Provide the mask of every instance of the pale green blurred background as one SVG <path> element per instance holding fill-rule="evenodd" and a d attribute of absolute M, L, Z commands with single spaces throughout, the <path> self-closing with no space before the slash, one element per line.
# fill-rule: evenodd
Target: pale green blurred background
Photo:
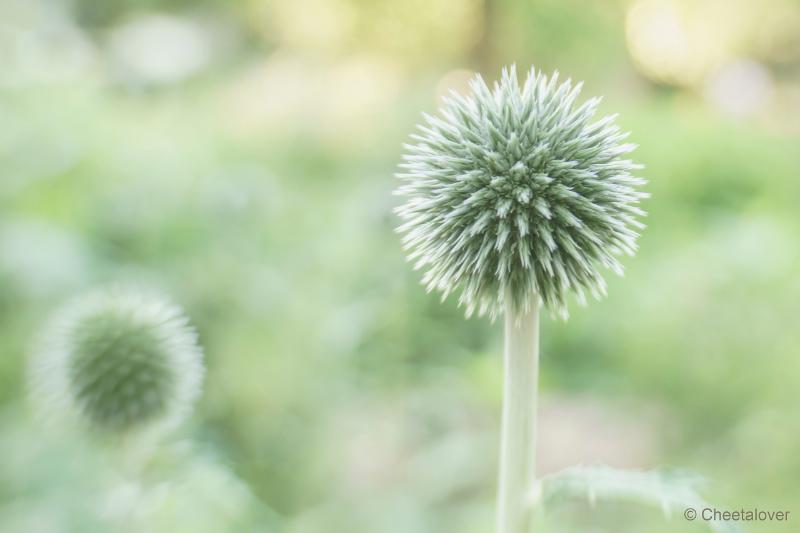
<path fill-rule="evenodd" d="M 447 88 L 462 89 L 474 71 L 494 80 L 503 64 L 532 65 L 586 81 L 585 95 L 604 94 L 603 113 L 620 112 L 649 180 L 648 218 L 639 256 L 626 261 L 626 278 L 610 278 L 609 298 L 572 311 L 568 323 L 544 319 L 539 469 L 543 474 L 576 463 L 638 468 L 681 466 L 709 478 L 703 494 L 723 508 L 755 507 L 793 512 L 789 524 L 748 524 L 748 531 L 800 531 L 800 2 L 793 0 L 239 0 L 0 0 L 0 531 L 11 533 L 105 532 L 488 533 L 492 528 L 501 385 L 500 325 L 464 317 L 454 302 L 427 295 L 401 253 L 391 193 L 402 145 L 423 111 L 432 112 Z M 166 442 L 141 475 L 131 474 L 107 446 L 40 430 L 27 404 L 24 378 L 27 355 L 42 323 L 65 299 L 112 280 L 163 288 L 188 311 L 205 345 L 208 371 L 204 395 L 190 424 Z M 578 503 L 546 516 L 547 532 L 702 532 L 702 526 L 627 505 L 589 506 Z"/>

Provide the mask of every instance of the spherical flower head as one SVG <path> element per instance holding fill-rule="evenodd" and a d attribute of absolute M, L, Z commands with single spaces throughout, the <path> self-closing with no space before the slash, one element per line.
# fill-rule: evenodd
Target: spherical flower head
<path fill-rule="evenodd" d="M 72 302 L 58 313 L 44 333 L 41 344 L 32 361 L 30 377 L 33 399 L 51 415 L 75 415 L 93 428 L 107 433 L 124 434 L 139 430 L 170 427 L 181 421 L 189 412 L 200 391 L 204 371 L 202 356 L 195 333 L 180 309 L 157 295 L 137 290 L 114 288 L 98 291 Z"/>
<path fill-rule="evenodd" d="M 479 75 L 471 83 L 472 96 L 466 97 L 451 91 L 439 116 L 425 115 L 426 124 L 419 126 L 420 133 L 413 135 L 398 176 L 403 182 L 396 192 L 407 200 L 397 211 L 404 222 L 399 228 L 410 260 L 425 271 L 423 281 L 429 290 L 441 290 L 443 298 L 457 289 L 468 316 L 475 312 L 495 316 L 509 300 L 513 312 L 523 312 L 541 303 L 560 316 L 567 317 L 567 295 L 571 292 L 584 304 L 586 292 L 598 298 L 606 294 L 602 267 L 621 274 L 620 254 L 634 255 L 638 230 L 644 227 L 636 218 L 645 214 L 637 204 L 647 195 L 639 189 L 646 181 L 631 174 L 642 167 L 624 156 L 636 147 L 623 142 L 627 136 L 614 123 L 614 115 L 592 121 L 600 99 L 596 97 L 576 106 L 581 84 L 558 83 L 558 73 L 549 78 L 532 69 L 521 87 L 514 67 L 505 70 L 491 91 Z"/>

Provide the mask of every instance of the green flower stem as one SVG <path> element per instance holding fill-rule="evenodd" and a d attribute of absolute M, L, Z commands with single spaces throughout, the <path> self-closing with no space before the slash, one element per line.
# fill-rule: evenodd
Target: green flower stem
<path fill-rule="evenodd" d="M 539 315 L 538 302 L 531 305 L 528 311 L 514 311 L 514 305 L 510 298 L 506 298 L 505 322 L 504 387 L 499 469 L 497 533 L 529 533 L 532 512 L 527 502 L 527 496 L 535 480 L 535 450 L 536 438 L 539 341 Z"/>

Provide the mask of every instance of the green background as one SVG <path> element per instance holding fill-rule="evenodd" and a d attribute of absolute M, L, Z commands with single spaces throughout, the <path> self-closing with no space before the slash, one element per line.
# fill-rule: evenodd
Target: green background
<path fill-rule="evenodd" d="M 795 1 L 385 0 L 123 0 L 0 0 L 0 531 L 12 533 L 115 531 L 425 533 L 491 531 L 501 391 L 501 326 L 484 319 L 466 319 L 453 301 L 426 294 L 399 247 L 393 174 L 408 136 L 423 112 L 433 112 L 446 89 L 462 90 L 474 71 L 494 81 L 502 65 L 533 66 L 585 81 L 585 96 L 603 94 L 602 113 L 619 113 L 648 179 L 647 227 L 622 279 L 609 275 L 609 298 L 581 308 L 572 301 L 567 323 L 546 316 L 542 325 L 540 473 L 579 463 L 634 468 L 682 467 L 708 478 L 702 493 L 721 508 L 755 507 L 795 512 L 788 524 L 748 524 L 748 531 L 793 531 L 800 516 L 800 261 L 800 3 Z M 111 281 L 141 284 L 164 290 L 189 313 L 205 349 L 208 370 L 202 399 L 190 423 L 164 443 L 140 471 L 127 467 L 119 445 L 41 429 L 26 394 L 25 364 L 41 326 L 60 305 L 88 289 Z M 547 514 L 543 527 L 556 532 L 702 531 L 701 525 L 631 505 L 575 503 Z"/>

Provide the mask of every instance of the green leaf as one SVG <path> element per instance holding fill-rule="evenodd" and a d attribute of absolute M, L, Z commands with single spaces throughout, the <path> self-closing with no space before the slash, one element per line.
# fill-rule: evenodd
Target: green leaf
<path fill-rule="evenodd" d="M 533 492 L 532 504 L 549 510 L 569 500 L 586 499 L 592 507 L 599 501 L 622 501 L 660 508 L 668 520 L 676 515 L 685 520 L 684 513 L 691 508 L 699 515 L 704 508 L 714 507 L 705 500 L 698 492 L 698 487 L 703 484 L 703 479 L 697 475 L 686 471 L 665 470 L 647 471 L 621 470 L 603 466 L 591 467 L 578 466 L 571 467 L 541 479 Z M 738 524 L 722 521 L 705 521 L 698 515 L 694 520 L 707 525 L 714 533 L 741 533 L 742 529 Z"/>

